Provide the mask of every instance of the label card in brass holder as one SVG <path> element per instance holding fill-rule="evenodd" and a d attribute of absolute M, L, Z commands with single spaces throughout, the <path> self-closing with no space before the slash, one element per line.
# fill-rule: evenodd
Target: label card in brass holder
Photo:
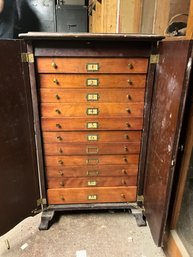
<path fill-rule="evenodd" d="M 97 200 L 98 196 L 97 198 L 97 195 L 88 195 L 87 198 L 89 200 Z"/>
<path fill-rule="evenodd" d="M 98 176 L 99 175 L 99 171 L 95 170 L 90 170 L 92 171 L 87 171 L 86 175 L 89 176 Z"/>
<path fill-rule="evenodd" d="M 88 93 L 86 97 L 87 101 L 99 101 L 99 94 L 97 93 Z"/>
<path fill-rule="evenodd" d="M 99 137 L 99 135 L 95 134 L 90 134 L 88 135 L 87 136 L 87 141 L 98 141 Z"/>
<path fill-rule="evenodd" d="M 89 154 L 97 154 L 99 150 L 98 147 L 96 147 L 88 146 L 86 149 L 86 153 Z"/>
<path fill-rule="evenodd" d="M 95 72 L 99 71 L 99 63 L 87 63 L 86 66 L 86 70 L 89 72 Z"/>
<path fill-rule="evenodd" d="M 99 109 L 97 108 L 87 108 L 86 112 L 88 116 L 89 115 L 98 115 L 99 113 Z"/>
<path fill-rule="evenodd" d="M 88 181 L 87 184 L 89 186 L 96 186 L 97 185 L 97 181 L 93 180 L 94 181 Z"/>
<path fill-rule="evenodd" d="M 99 79 L 95 78 L 88 78 L 86 81 L 86 86 L 91 87 L 98 87 L 99 85 Z"/>
<path fill-rule="evenodd" d="M 88 130 L 89 129 L 98 129 L 99 127 L 99 126 L 98 122 L 87 122 L 86 126 Z"/>
<path fill-rule="evenodd" d="M 90 165 L 94 165 L 99 163 L 99 159 L 95 158 L 90 158 L 86 160 L 86 164 Z"/>

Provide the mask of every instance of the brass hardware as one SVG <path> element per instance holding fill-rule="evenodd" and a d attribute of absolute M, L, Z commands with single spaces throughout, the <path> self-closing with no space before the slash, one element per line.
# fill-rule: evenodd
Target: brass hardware
<path fill-rule="evenodd" d="M 128 84 L 131 85 L 134 83 L 130 80 L 127 80 Z"/>
<path fill-rule="evenodd" d="M 88 195 L 87 199 L 90 200 L 97 200 L 98 196 L 97 198 L 97 195 Z"/>
<path fill-rule="evenodd" d="M 125 139 L 129 140 L 129 138 L 128 134 L 125 134 L 124 138 L 125 136 Z"/>
<path fill-rule="evenodd" d="M 94 170 L 95 171 L 87 171 L 87 176 L 98 176 L 99 174 L 99 172 Z"/>
<path fill-rule="evenodd" d="M 64 196 L 62 196 L 59 198 L 63 201 L 65 201 L 65 200 Z"/>
<path fill-rule="evenodd" d="M 133 64 L 129 63 L 128 66 L 129 69 L 133 69 L 134 68 Z"/>
<path fill-rule="evenodd" d="M 93 180 L 94 181 L 88 181 L 87 184 L 89 186 L 96 186 L 97 184 L 97 182 Z"/>
<path fill-rule="evenodd" d="M 128 172 L 124 169 L 122 169 L 122 172 L 125 176 L 127 173 Z"/>
<path fill-rule="evenodd" d="M 57 100 L 60 100 L 60 97 L 57 93 L 55 96 Z"/>
<path fill-rule="evenodd" d="M 86 153 L 91 154 L 97 154 L 99 150 L 98 147 L 89 147 L 91 146 L 87 147 L 86 152 Z"/>
<path fill-rule="evenodd" d="M 53 82 L 58 85 L 59 85 L 59 81 L 57 79 L 53 79 Z"/>
<path fill-rule="evenodd" d="M 61 111 L 58 109 L 56 109 L 55 112 L 59 114 L 61 114 Z"/>
<path fill-rule="evenodd" d="M 47 203 L 47 202 L 46 198 L 41 198 L 37 200 L 37 206 L 44 205 L 48 204 Z"/>
<path fill-rule="evenodd" d="M 88 130 L 89 129 L 98 129 L 99 125 L 98 122 L 87 122 L 86 126 Z"/>
<path fill-rule="evenodd" d="M 128 151 L 128 147 L 124 146 L 126 147 L 124 147 L 125 151 Z"/>
<path fill-rule="evenodd" d="M 99 163 L 99 159 L 94 158 L 90 158 L 86 160 L 86 164 L 90 165 L 92 164 L 95 165 L 93 164 L 98 164 Z"/>
<path fill-rule="evenodd" d="M 127 95 L 127 97 L 129 100 L 133 100 L 132 99 L 131 95 Z"/>
<path fill-rule="evenodd" d="M 159 54 L 154 54 L 150 55 L 150 64 L 158 64 L 159 62 Z"/>
<path fill-rule="evenodd" d="M 59 183 L 60 185 L 60 186 L 64 187 L 64 181 L 63 181 Z"/>
<path fill-rule="evenodd" d="M 63 151 L 61 147 L 59 150 L 59 153 L 63 153 Z"/>
<path fill-rule="evenodd" d="M 94 94 L 89 93 L 89 95 L 88 93 L 86 97 L 87 101 L 98 101 L 99 99 L 99 94 L 97 93 L 92 93 Z"/>
<path fill-rule="evenodd" d="M 62 141 L 63 139 L 61 136 L 57 136 L 57 140 Z"/>
<path fill-rule="evenodd" d="M 127 162 L 127 158 L 125 156 L 123 159 L 124 162 Z"/>
<path fill-rule="evenodd" d="M 30 63 L 34 63 L 34 57 L 33 53 L 21 53 L 21 61 L 24 62 Z"/>
<path fill-rule="evenodd" d="M 125 194 L 121 194 L 121 197 L 125 199 L 126 198 Z"/>
<path fill-rule="evenodd" d="M 144 196 L 142 195 L 137 195 L 137 202 L 141 202 L 144 203 Z"/>
<path fill-rule="evenodd" d="M 123 178 L 121 182 L 122 182 L 122 185 L 126 185 L 126 182 Z"/>
<path fill-rule="evenodd" d="M 64 163 L 62 160 L 58 160 L 58 164 L 63 165 Z"/>
<path fill-rule="evenodd" d="M 87 136 L 87 140 L 90 141 L 98 141 L 98 135 L 94 134 L 90 134 L 88 135 Z"/>
<path fill-rule="evenodd" d="M 62 171 L 58 171 L 61 177 L 62 176 L 64 175 L 64 172 Z"/>
<path fill-rule="evenodd" d="M 54 69 L 57 69 L 57 66 L 55 62 L 52 62 L 51 65 Z"/>
<path fill-rule="evenodd" d="M 126 122 L 128 123 L 126 123 L 127 127 L 131 127 L 130 123 Z"/>
<path fill-rule="evenodd" d="M 86 63 L 86 68 L 88 72 L 94 72 L 99 71 L 99 64 L 97 63 L 88 63 L 87 65 Z"/>
<path fill-rule="evenodd" d="M 87 108 L 87 112 L 86 110 L 87 115 L 98 115 L 99 113 L 99 109 L 97 108 Z"/>
<path fill-rule="evenodd" d="M 63 127 L 59 124 L 56 124 L 56 127 L 60 129 L 61 128 Z"/>
<path fill-rule="evenodd" d="M 86 82 L 86 86 L 90 86 L 93 87 L 91 86 L 96 87 L 99 85 L 99 79 L 95 78 L 91 78 L 93 79 L 87 79 Z"/>
<path fill-rule="evenodd" d="M 130 115 L 131 111 L 128 107 L 126 110 Z"/>

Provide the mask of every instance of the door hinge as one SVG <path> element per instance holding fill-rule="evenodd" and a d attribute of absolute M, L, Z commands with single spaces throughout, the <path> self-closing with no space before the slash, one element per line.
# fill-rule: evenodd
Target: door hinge
<path fill-rule="evenodd" d="M 159 63 L 159 59 L 160 55 L 158 54 L 154 54 L 150 55 L 150 64 L 158 64 Z"/>
<path fill-rule="evenodd" d="M 141 202 L 143 205 L 144 201 L 144 196 L 142 195 L 137 195 L 137 202 Z"/>
<path fill-rule="evenodd" d="M 33 63 L 34 63 L 34 57 L 33 53 L 21 53 L 21 58 L 22 62 Z"/>
<path fill-rule="evenodd" d="M 47 204 L 47 202 L 46 198 L 41 198 L 37 200 L 37 206 L 43 205 Z"/>

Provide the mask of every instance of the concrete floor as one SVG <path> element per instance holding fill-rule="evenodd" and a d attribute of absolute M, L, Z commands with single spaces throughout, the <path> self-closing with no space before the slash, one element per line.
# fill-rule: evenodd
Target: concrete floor
<path fill-rule="evenodd" d="M 163 257 L 164 256 L 162 249 L 155 246 L 148 227 L 137 227 L 134 217 L 126 212 L 107 212 L 87 213 L 73 213 L 58 215 L 56 215 L 56 221 L 50 228 L 48 231 L 39 231 L 38 227 L 40 220 L 40 214 L 26 219 L 6 234 L 0 238 L 0 256 L 3 257 L 58 257 L 137 257 Z M 5 240 L 9 240 L 10 248 L 9 251 L 6 246 Z"/>

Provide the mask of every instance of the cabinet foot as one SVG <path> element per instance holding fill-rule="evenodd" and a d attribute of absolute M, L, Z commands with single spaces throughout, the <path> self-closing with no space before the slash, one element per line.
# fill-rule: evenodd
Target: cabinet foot
<path fill-rule="evenodd" d="M 142 227 L 140 226 L 145 226 L 147 225 L 146 220 L 146 216 L 145 218 L 144 214 L 142 210 L 134 210 L 136 209 L 132 210 L 131 211 L 136 220 L 137 226 Z"/>
<path fill-rule="evenodd" d="M 49 224 L 53 218 L 54 216 L 55 211 L 53 210 L 44 210 L 43 213 L 42 211 L 41 222 L 39 226 L 39 230 L 47 230 L 49 228 Z"/>

